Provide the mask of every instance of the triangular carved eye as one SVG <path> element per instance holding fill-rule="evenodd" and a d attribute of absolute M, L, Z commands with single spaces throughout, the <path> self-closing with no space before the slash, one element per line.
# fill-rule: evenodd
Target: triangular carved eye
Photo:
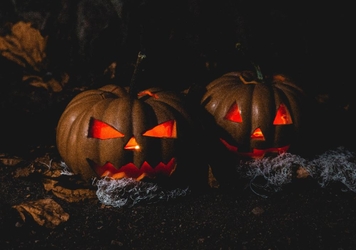
<path fill-rule="evenodd" d="M 233 122 L 240 123 L 242 122 L 241 111 L 236 103 L 234 103 L 230 108 L 228 112 L 227 113 L 224 118 L 228 120 Z"/>
<path fill-rule="evenodd" d="M 110 139 L 124 137 L 124 134 L 123 134 L 116 129 L 110 125 L 102 121 L 96 119 L 92 117 L 90 120 L 89 124 L 88 137 L 92 138 L 101 139 Z"/>
<path fill-rule="evenodd" d="M 143 135 L 146 136 L 162 138 L 177 138 L 176 123 L 176 121 L 174 120 L 169 120 L 158 125 L 151 129 L 146 131 Z"/>
<path fill-rule="evenodd" d="M 283 125 L 292 124 L 293 122 L 290 114 L 286 105 L 282 104 L 281 103 L 277 111 L 273 124 L 276 125 Z"/>

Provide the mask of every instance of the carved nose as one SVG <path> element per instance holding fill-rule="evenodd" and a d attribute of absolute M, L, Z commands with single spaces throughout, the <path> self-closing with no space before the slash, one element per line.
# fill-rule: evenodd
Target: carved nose
<path fill-rule="evenodd" d="M 265 138 L 261 129 L 260 128 L 256 128 L 258 129 L 255 129 L 251 135 L 251 139 L 259 140 L 263 140 L 264 142 Z"/>
<path fill-rule="evenodd" d="M 130 139 L 124 147 L 124 149 L 131 150 L 139 150 L 140 148 L 140 147 L 137 142 L 134 136 L 130 138 Z"/>

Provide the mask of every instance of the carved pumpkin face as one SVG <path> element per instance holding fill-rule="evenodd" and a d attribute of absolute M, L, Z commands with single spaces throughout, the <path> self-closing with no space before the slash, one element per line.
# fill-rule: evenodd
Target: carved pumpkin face
<path fill-rule="evenodd" d="M 85 91 L 78 95 L 68 104 L 59 121 L 57 128 L 57 145 L 60 155 L 73 172 L 81 175 L 88 180 L 96 176 L 109 176 L 115 178 L 131 177 L 140 180 L 144 178 L 169 177 L 177 168 L 180 155 L 184 154 L 184 141 L 190 126 L 190 119 L 179 96 L 172 92 L 155 89 L 147 90 L 139 93 L 137 98 L 132 98 L 125 89 L 112 85 L 108 85 L 97 90 L 91 90 Z"/>
<path fill-rule="evenodd" d="M 221 142 L 228 150 L 242 157 L 255 158 L 260 158 L 270 154 L 282 153 L 287 151 L 296 139 L 300 124 L 301 98 L 303 94 L 302 90 L 285 77 L 281 75 L 275 75 L 271 82 L 262 82 L 257 79 L 252 72 L 234 72 L 228 73 L 208 84 L 206 94 L 203 96 L 202 103 L 205 109 L 214 117 L 215 121 L 220 129 L 218 135 Z"/>

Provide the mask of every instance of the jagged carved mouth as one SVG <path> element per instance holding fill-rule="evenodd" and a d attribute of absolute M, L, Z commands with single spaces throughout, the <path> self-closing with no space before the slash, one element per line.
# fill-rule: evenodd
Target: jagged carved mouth
<path fill-rule="evenodd" d="M 259 149 L 254 148 L 251 152 L 244 152 L 238 151 L 238 147 L 230 144 L 226 141 L 220 138 L 220 141 L 224 144 L 227 149 L 234 153 L 244 157 L 253 158 L 262 158 L 267 154 L 279 154 L 287 152 L 290 146 L 291 145 L 285 145 L 287 146 L 273 148 Z"/>
<path fill-rule="evenodd" d="M 176 167 L 176 161 L 174 157 L 167 163 L 161 162 L 154 167 L 153 167 L 146 161 L 139 167 L 132 163 L 127 163 L 129 164 L 124 165 L 118 169 L 109 161 L 102 165 L 97 164 L 97 163 L 90 159 L 87 160 L 89 164 L 98 176 L 102 177 L 107 176 L 116 179 L 120 179 L 125 177 L 129 178 L 133 178 L 137 180 L 141 180 L 145 177 L 154 178 L 158 176 L 170 176 L 174 171 Z"/>

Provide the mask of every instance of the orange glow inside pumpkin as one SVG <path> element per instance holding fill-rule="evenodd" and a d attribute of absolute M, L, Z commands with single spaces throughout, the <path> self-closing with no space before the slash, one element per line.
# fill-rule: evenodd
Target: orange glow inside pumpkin
<path fill-rule="evenodd" d="M 139 98 L 140 97 L 147 95 L 148 95 L 156 99 L 157 99 L 159 98 L 157 94 L 153 93 L 152 92 L 148 90 L 143 90 L 145 91 L 142 91 L 137 94 Z"/>
<path fill-rule="evenodd" d="M 240 152 L 236 146 L 230 144 L 226 141 L 224 139 L 220 138 L 220 141 L 224 144 L 226 148 L 235 154 L 239 155 L 239 156 L 257 159 L 262 158 L 267 154 L 270 153 L 281 154 L 287 152 L 290 146 L 288 145 L 281 147 L 270 148 L 262 149 L 258 149 L 254 148 L 251 152 Z"/>
<path fill-rule="evenodd" d="M 241 111 L 236 103 L 234 103 L 230 108 L 226 115 L 225 114 L 225 119 L 238 123 L 240 123 L 242 122 Z"/>
<path fill-rule="evenodd" d="M 131 137 L 127 144 L 125 145 L 124 149 L 131 150 L 139 150 L 140 148 L 140 147 L 137 142 L 135 138 L 136 137 Z"/>
<path fill-rule="evenodd" d="M 87 159 L 89 164 L 97 174 L 100 177 L 106 176 L 118 179 L 126 177 L 133 178 L 140 180 L 146 177 L 152 178 L 158 175 L 170 176 L 176 167 L 176 161 L 173 157 L 168 163 L 159 162 L 154 168 L 146 161 L 140 166 L 137 166 L 132 163 L 129 163 L 117 169 L 111 162 L 107 162 L 103 165 L 97 165 L 94 161 Z M 92 117 L 89 122 L 88 137 L 99 139 L 112 139 L 120 137 L 124 137 L 124 134 L 120 132 L 112 126 L 104 122 Z M 172 119 L 159 124 L 151 129 L 148 130 L 141 135 L 145 136 L 163 138 L 177 138 L 177 126 L 176 121 Z M 135 137 L 133 135 L 123 148 L 127 150 L 140 150 L 140 147 Z"/>
<path fill-rule="evenodd" d="M 143 135 L 146 136 L 162 138 L 177 138 L 177 134 L 176 121 L 174 120 L 169 120 L 158 125 L 151 129 L 146 131 Z"/>
<path fill-rule="evenodd" d="M 224 139 L 220 138 L 221 141 L 227 149 L 231 151 L 240 155 L 245 156 L 252 158 L 259 158 L 263 157 L 267 153 L 281 153 L 285 152 L 289 149 L 289 145 L 281 147 L 276 148 L 258 149 L 253 149 L 252 152 L 238 152 L 238 147 L 230 144 L 226 141 Z M 293 123 L 292 118 L 288 109 L 285 104 L 281 103 L 278 108 L 272 125 L 287 125 Z M 231 106 L 225 116 L 224 119 L 237 123 L 242 123 L 241 111 L 236 102 Z M 256 128 L 252 133 L 250 137 L 253 140 L 258 140 L 265 141 L 264 134 L 260 128 Z"/>
<path fill-rule="evenodd" d="M 124 137 L 124 134 L 123 134 L 110 125 L 102 121 L 98 120 L 94 118 L 91 118 L 90 121 L 89 129 L 88 133 L 88 137 L 100 139 L 108 139 Z"/>
<path fill-rule="evenodd" d="M 265 138 L 260 128 L 256 128 L 258 129 L 255 129 L 251 135 L 251 139 L 261 140 L 265 140 Z"/>
<path fill-rule="evenodd" d="M 112 139 L 117 138 L 124 137 L 124 134 L 119 131 L 112 126 L 102 121 L 93 118 L 90 119 L 88 134 L 88 137 L 92 138 L 101 139 Z M 177 126 L 175 120 L 169 120 L 162 123 L 148 130 L 141 135 L 145 136 L 161 138 L 177 138 Z M 137 143 L 135 139 L 131 138 L 127 145 L 126 144 L 125 149 L 133 149 Z"/>
<path fill-rule="evenodd" d="M 237 147 L 230 144 L 226 141 L 224 139 L 220 138 L 220 141 L 224 144 L 227 149 L 233 152 L 237 152 L 238 150 L 238 148 Z"/>
<path fill-rule="evenodd" d="M 175 170 L 177 165 L 175 160 L 177 159 L 173 158 L 166 163 L 160 162 L 153 168 L 146 160 L 141 166 L 137 166 L 133 163 L 129 163 L 117 169 L 111 162 L 107 162 L 103 165 L 99 165 L 92 160 L 88 159 L 87 160 L 89 164 L 98 176 L 102 177 L 107 176 L 116 179 L 120 179 L 126 177 L 131 178 L 135 178 L 136 180 L 140 180 L 147 176 L 152 178 L 158 175 L 170 176 Z"/>
<path fill-rule="evenodd" d="M 292 124 L 293 122 L 290 114 L 287 108 L 284 104 L 280 104 L 280 105 L 277 111 L 273 124 L 276 125 L 285 125 Z"/>

